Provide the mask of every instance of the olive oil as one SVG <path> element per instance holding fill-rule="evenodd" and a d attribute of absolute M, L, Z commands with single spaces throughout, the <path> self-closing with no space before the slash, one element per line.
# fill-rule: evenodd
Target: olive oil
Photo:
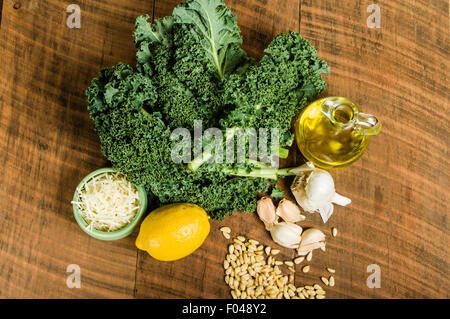
<path fill-rule="evenodd" d="M 318 167 L 328 169 L 348 166 L 360 158 L 368 146 L 369 139 L 369 135 L 375 135 L 380 131 L 381 125 L 376 118 L 368 114 L 360 113 L 358 108 L 354 103 L 344 98 L 334 97 L 317 100 L 304 109 L 295 123 L 295 133 L 297 144 L 304 157 Z"/>

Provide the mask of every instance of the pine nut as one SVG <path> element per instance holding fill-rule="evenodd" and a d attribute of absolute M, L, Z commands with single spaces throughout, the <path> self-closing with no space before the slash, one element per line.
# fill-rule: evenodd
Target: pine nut
<path fill-rule="evenodd" d="M 316 284 L 312 287 L 317 290 L 322 290 L 322 287 L 320 285 Z"/>
<path fill-rule="evenodd" d="M 294 282 L 295 264 L 300 263 L 306 258 L 302 256 L 297 258 L 292 261 L 288 260 L 284 262 L 276 259 L 275 255 L 281 252 L 277 249 L 272 249 L 268 246 L 260 245 L 258 241 L 251 239 L 246 240 L 244 236 L 239 236 L 233 239 L 233 244 L 228 246 L 228 253 L 223 262 L 225 275 L 224 280 L 229 287 L 232 298 L 237 299 L 264 299 L 268 298 L 287 299 L 312 299 L 325 297 L 325 292 L 317 283 L 313 286 L 295 287 Z M 289 274 L 283 274 L 279 266 L 284 265 L 288 266 Z M 310 265 L 305 265 L 302 270 L 305 273 L 309 271 Z M 263 253 L 267 253 L 267 258 L 264 257 Z M 330 277 L 330 281 L 335 279 Z"/>
<path fill-rule="evenodd" d="M 330 276 L 329 280 L 329 284 L 332 288 L 335 284 L 335 280 L 333 276 Z"/>
<path fill-rule="evenodd" d="M 335 237 L 336 237 L 338 232 L 337 228 L 333 227 L 332 230 L 332 236 Z"/>
<path fill-rule="evenodd" d="M 295 264 L 291 261 L 285 261 L 284 264 L 288 266 L 293 267 L 294 265 Z"/>
<path fill-rule="evenodd" d="M 225 226 L 223 227 L 221 227 L 220 230 L 221 231 L 224 233 L 230 233 L 231 231 L 231 229 L 229 227 Z"/>

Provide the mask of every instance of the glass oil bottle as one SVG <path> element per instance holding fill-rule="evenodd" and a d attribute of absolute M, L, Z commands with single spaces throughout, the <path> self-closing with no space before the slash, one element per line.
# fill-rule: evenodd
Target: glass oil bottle
<path fill-rule="evenodd" d="M 328 97 L 316 101 L 307 106 L 300 115 L 294 125 L 297 144 L 301 152 L 307 160 L 311 161 L 315 166 L 327 169 L 345 167 L 353 163 L 361 157 L 366 149 L 371 135 L 375 135 L 379 133 L 381 129 L 381 124 L 376 117 L 361 112 L 357 105 L 345 98 L 341 97 Z"/>

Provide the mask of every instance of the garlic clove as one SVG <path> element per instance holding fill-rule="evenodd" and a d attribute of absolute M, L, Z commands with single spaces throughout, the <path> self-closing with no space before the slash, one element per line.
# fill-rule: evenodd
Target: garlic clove
<path fill-rule="evenodd" d="M 287 199 L 283 199 L 279 202 L 278 206 L 277 211 L 276 210 L 277 215 L 281 217 L 284 221 L 293 223 L 305 220 L 306 218 L 305 216 L 301 214 L 300 208 L 296 204 L 291 201 Z"/>
<path fill-rule="evenodd" d="M 273 240 L 278 244 L 284 247 L 293 249 L 297 247 L 303 238 L 301 237 L 303 229 L 299 226 L 295 224 L 286 222 L 279 222 L 281 223 L 274 224 L 270 231 Z"/>
<path fill-rule="evenodd" d="M 326 237 L 324 233 L 318 229 L 313 228 L 309 228 L 302 233 L 302 239 L 297 249 L 298 255 L 305 255 L 310 252 L 310 251 L 315 249 L 320 248 L 325 245 L 325 239 Z"/>
<path fill-rule="evenodd" d="M 307 244 L 303 245 L 297 249 L 298 255 L 302 255 L 302 256 L 306 255 L 310 252 L 315 249 L 321 248 L 325 246 L 325 243 L 323 242 L 314 242 L 316 243 Z"/>
<path fill-rule="evenodd" d="M 321 241 L 325 241 L 326 237 L 324 233 L 320 230 L 315 228 L 310 228 L 306 230 L 305 230 L 302 235 L 302 244 L 308 244 Z"/>
<path fill-rule="evenodd" d="M 257 213 L 259 217 L 263 222 L 265 226 L 266 230 L 270 230 L 273 226 L 278 220 L 278 216 L 276 214 L 276 209 L 271 198 L 269 197 L 262 197 L 257 203 Z"/>

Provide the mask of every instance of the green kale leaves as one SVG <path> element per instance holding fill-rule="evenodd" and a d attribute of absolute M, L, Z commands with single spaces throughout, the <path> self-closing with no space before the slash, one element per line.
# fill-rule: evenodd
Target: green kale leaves
<path fill-rule="evenodd" d="M 199 42 L 204 50 L 206 55 L 211 61 L 219 78 L 223 79 L 225 75 L 230 74 L 241 62 L 245 58 L 246 54 L 240 47 L 242 40 L 235 16 L 232 15 L 230 9 L 226 7 L 222 0 L 207 0 L 203 1 L 191 0 L 187 0 L 174 9 L 173 14 L 176 23 L 185 25 L 193 35 Z"/>
<path fill-rule="evenodd" d="M 257 193 L 265 192 L 270 188 L 266 178 L 273 179 L 282 174 L 276 169 L 270 169 L 270 175 L 264 173 L 259 164 L 250 161 L 246 164 L 235 164 L 201 163 L 195 171 L 190 170 L 186 164 L 174 162 L 171 153 L 176 141 L 172 139 L 171 132 L 177 128 L 185 128 L 192 134 L 195 120 L 201 120 L 203 128 L 216 127 L 224 131 L 230 128 L 277 128 L 281 134 L 280 146 L 292 145 L 291 120 L 327 86 L 320 75 L 329 71 L 326 62 L 318 58 L 316 51 L 308 41 L 295 32 L 284 33 L 277 36 L 265 51 L 265 55 L 257 65 L 240 47 L 242 41 L 236 19 L 222 0 L 186 0 L 178 5 L 171 16 L 149 22 L 148 15 L 137 18 L 134 32 L 137 62 L 135 71 L 131 66 L 121 63 L 101 71 L 99 76 L 93 80 L 86 92 L 89 111 L 102 145 L 102 151 L 109 161 L 135 184 L 142 185 L 162 204 L 181 202 L 195 203 L 204 208 L 214 218 L 221 219 L 237 210 L 248 212 L 256 210 Z"/>

